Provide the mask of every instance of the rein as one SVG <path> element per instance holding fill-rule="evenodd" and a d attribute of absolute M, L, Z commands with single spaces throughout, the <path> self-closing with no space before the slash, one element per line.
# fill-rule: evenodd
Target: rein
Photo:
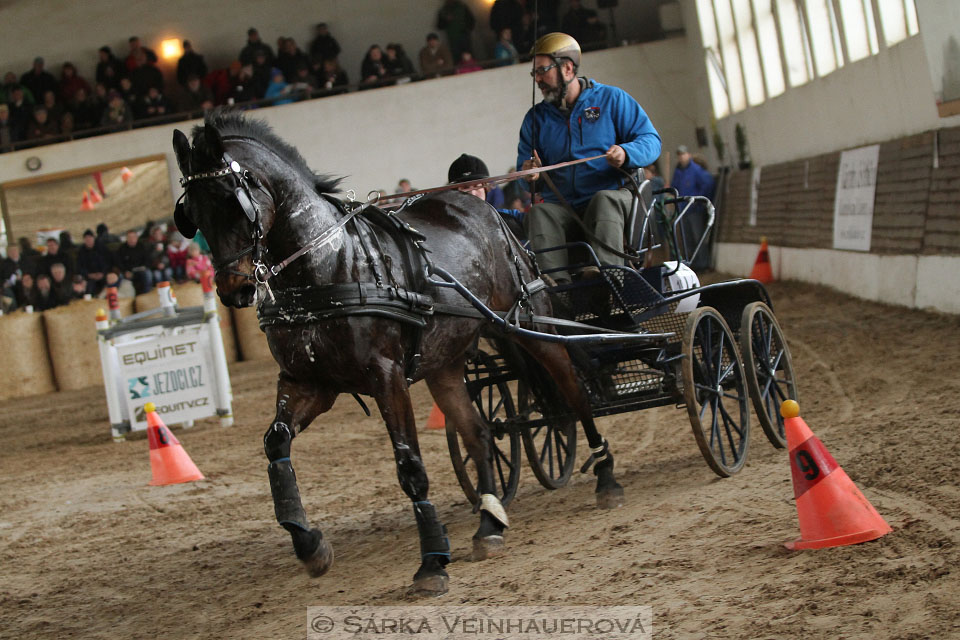
<path fill-rule="evenodd" d="M 595 156 L 577 159 L 542 167 L 535 167 L 530 169 L 518 171 L 498 176 L 466 181 L 425 189 L 398 194 L 380 196 L 379 200 L 384 201 L 405 198 L 457 189 L 489 183 L 510 181 L 516 178 L 554 170 L 587 162 L 605 157 L 605 153 Z"/>

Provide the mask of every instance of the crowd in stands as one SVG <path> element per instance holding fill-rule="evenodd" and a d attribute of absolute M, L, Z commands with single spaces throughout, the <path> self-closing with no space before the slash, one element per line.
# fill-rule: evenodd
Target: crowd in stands
<path fill-rule="evenodd" d="M 79 245 L 74 243 L 68 231 L 61 232 L 59 238 L 47 238 L 45 251 L 37 250 L 25 236 L 7 248 L 7 254 L 0 264 L 0 301 L 4 314 L 15 310 L 42 311 L 66 304 L 75 299 L 105 296 L 107 287 L 118 287 L 121 297 L 149 292 L 156 283 L 163 281 L 177 282 L 200 281 L 204 273 L 212 269 L 209 250 L 200 234 L 192 241 L 187 240 L 171 226 L 147 222 L 145 228 L 128 230 L 123 239 L 109 232 L 106 224 L 100 223 L 95 230 L 86 229 Z"/>
<path fill-rule="evenodd" d="M 351 86 L 348 73 L 339 65 L 341 46 L 324 22 L 316 25 L 308 51 L 303 51 L 292 37 L 279 37 L 275 49 L 262 40 L 257 29 L 251 27 L 237 59 L 224 68 L 211 70 L 189 40 L 182 41 L 183 53 L 176 66 L 176 85 L 170 87 L 158 65 L 158 55 L 135 36 L 129 38 L 127 55 L 119 58 L 108 46 L 101 47 L 93 81 L 81 77 L 72 61 L 61 63 L 59 80 L 47 68 L 43 57 L 34 58 L 33 67 L 20 75 L 8 70 L 0 87 L 0 152 L 33 144 L 42 144 L 134 126 L 135 121 L 154 123 L 171 116 L 184 117 L 222 105 L 233 105 L 267 100 L 256 104 L 281 104 L 302 99 L 423 79 L 454 73 L 466 73 L 492 66 L 515 64 L 525 58 L 538 34 L 561 30 L 575 37 L 586 50 L 606 46 L 606 27 L 600 23 L 596 11 L 582 6 L 581 0 L 569 0 L 566 12 L 559 16 L 559 0 L 496 0 L 490 9 L 489 26 L 497 38 L 492 60 L 481 65 L 470 44 L 477 20 L 463 0 L 442 0 L 434 26 L 447 37 L 444 43 L 436 32 L 430 32 L 417 56 L 418 70 L 400 43 L 370 44 L 359 70 L 358 82 Z"/>

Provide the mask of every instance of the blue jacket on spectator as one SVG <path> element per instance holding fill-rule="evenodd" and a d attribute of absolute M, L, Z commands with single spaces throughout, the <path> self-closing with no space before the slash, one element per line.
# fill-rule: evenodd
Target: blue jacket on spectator
<path fill-rule="evenodd" d="M 714 193 L 714 178 L 707 170 L 695 162 L 691 160 L 685 168 L 678 165 L 675 169 L 671 184 L 678 192 L 680 196 L 705 196 L 712 200 Z"/>

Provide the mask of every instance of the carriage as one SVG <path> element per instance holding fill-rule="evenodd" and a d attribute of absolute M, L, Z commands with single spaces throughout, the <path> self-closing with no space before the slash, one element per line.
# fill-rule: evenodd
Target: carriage
<path fill-rule="evenodd" d="M 636 341 L 611 344 L 596 341 L 568 347 L 589 395 L 593 416 L 600 417 L 668 405 L 686 409 L 698 447 L 710 468 L 721 477 L 728 477 L 743 468 L 750 443 L 749 403 L 772 446 L 785 448 L 784 422 L 777 409 L 783 400 L 797 398 L 791 355 L 764 285 L 755 280 L 734 280 L 701 286 L 687 265 L 702 248 L 715 219 L 712 204 L 704 198 L 683 198 L 668 189 L 657 191 L 647 182 L 636 187 L 629 242 L 640 262 L 645 254 L 665 247 L 674 259 L 653 267 L 601 265 L 591 247 L 583 241 L 541 251 L 568 249 L 582 257 L 564 268 L 572 273 L 592 265 L 601 275 L 548 288 L 557 309 L 574 323 L 557 325 L 559 334 L 582 331 L 585 324 L 606 331 L 637 333 Z M 480 341 L 466 366 L 465 379 L 473 402 L 488 426 L 499 499 L 507 505 L 520 485 L 521 444 L 532 472 L 543 487 L 554 490 L 565 485 L 573 473 L 577 456 L 577 419 L 545 371 L 509 341 L 493 338 Z M 475 505 L 479 499 L 472 460 L 461 445 L 456 425 L 447 420 L 445 430 L 453 467 L 465 495 Z M 708 223 L 701 237 L 685 243 L 683 219 L 699 207 L 708 211 Z M 685 255 L 685 246 L 694 246 L 691 255 Z"/>

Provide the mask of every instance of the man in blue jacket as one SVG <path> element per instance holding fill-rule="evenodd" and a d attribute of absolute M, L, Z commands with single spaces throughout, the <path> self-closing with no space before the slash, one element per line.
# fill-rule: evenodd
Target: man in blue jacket
<path fill-rule="evenodd" d="M 575 218 L 579 218 L 592 236 L 587 238 L 602 264 L 623 265 L 622 258 L 609 250 L 622 251 L 624 226 L 631 205 L 632 193 L 621 187 L 624 177 L 620 170 L 629 171 L 653 163 L 660 155 L 662 140 L 640 105 L 622 89 L 577 76 L 581 55 L 579 44 L 568 34 L 552 33 L 539 38 L 534 46 L 535 66 L 533 73 L 544 99 L 528 111 L 521 126 L 517 165 L 525 169 L 600 155 L 598 159 L 543 174 L 548 188 L 542 190 L 544 202 L 533 206 L 524 221 L 532 247 L 538 249 L 565 244 L 569 233 L 579 228 Z M 543 271 L 562 267 L 569 262 L 565 250 L 538 254 L 538 261 Z M 559 283 L 569 280 L 571 275 L 563 270 L 550 274 Z M 527 176 L 529 182 L 535 182 L 542 174 Z"/>
<path fill-rule="evenodd" d="M 715 182 L 711 172 L 693 160 L 687 146 L 681 145 L 677 149 L 678 162 L 673 174 L 672 185 L 680 196 L 704 196 L 712 200 L 714 194 Z M 698 202 L 691 207 L 681 223 L 683 233 L 679 240 L 684 246 L 686 257 L 690 258 L 706 229 L 707 213 L 705 206 Z M 706 242 L 698 254 L 693 259 L 691 265 L 697 271 L 708 269 L 710 265 L 710 245 Z"/>

